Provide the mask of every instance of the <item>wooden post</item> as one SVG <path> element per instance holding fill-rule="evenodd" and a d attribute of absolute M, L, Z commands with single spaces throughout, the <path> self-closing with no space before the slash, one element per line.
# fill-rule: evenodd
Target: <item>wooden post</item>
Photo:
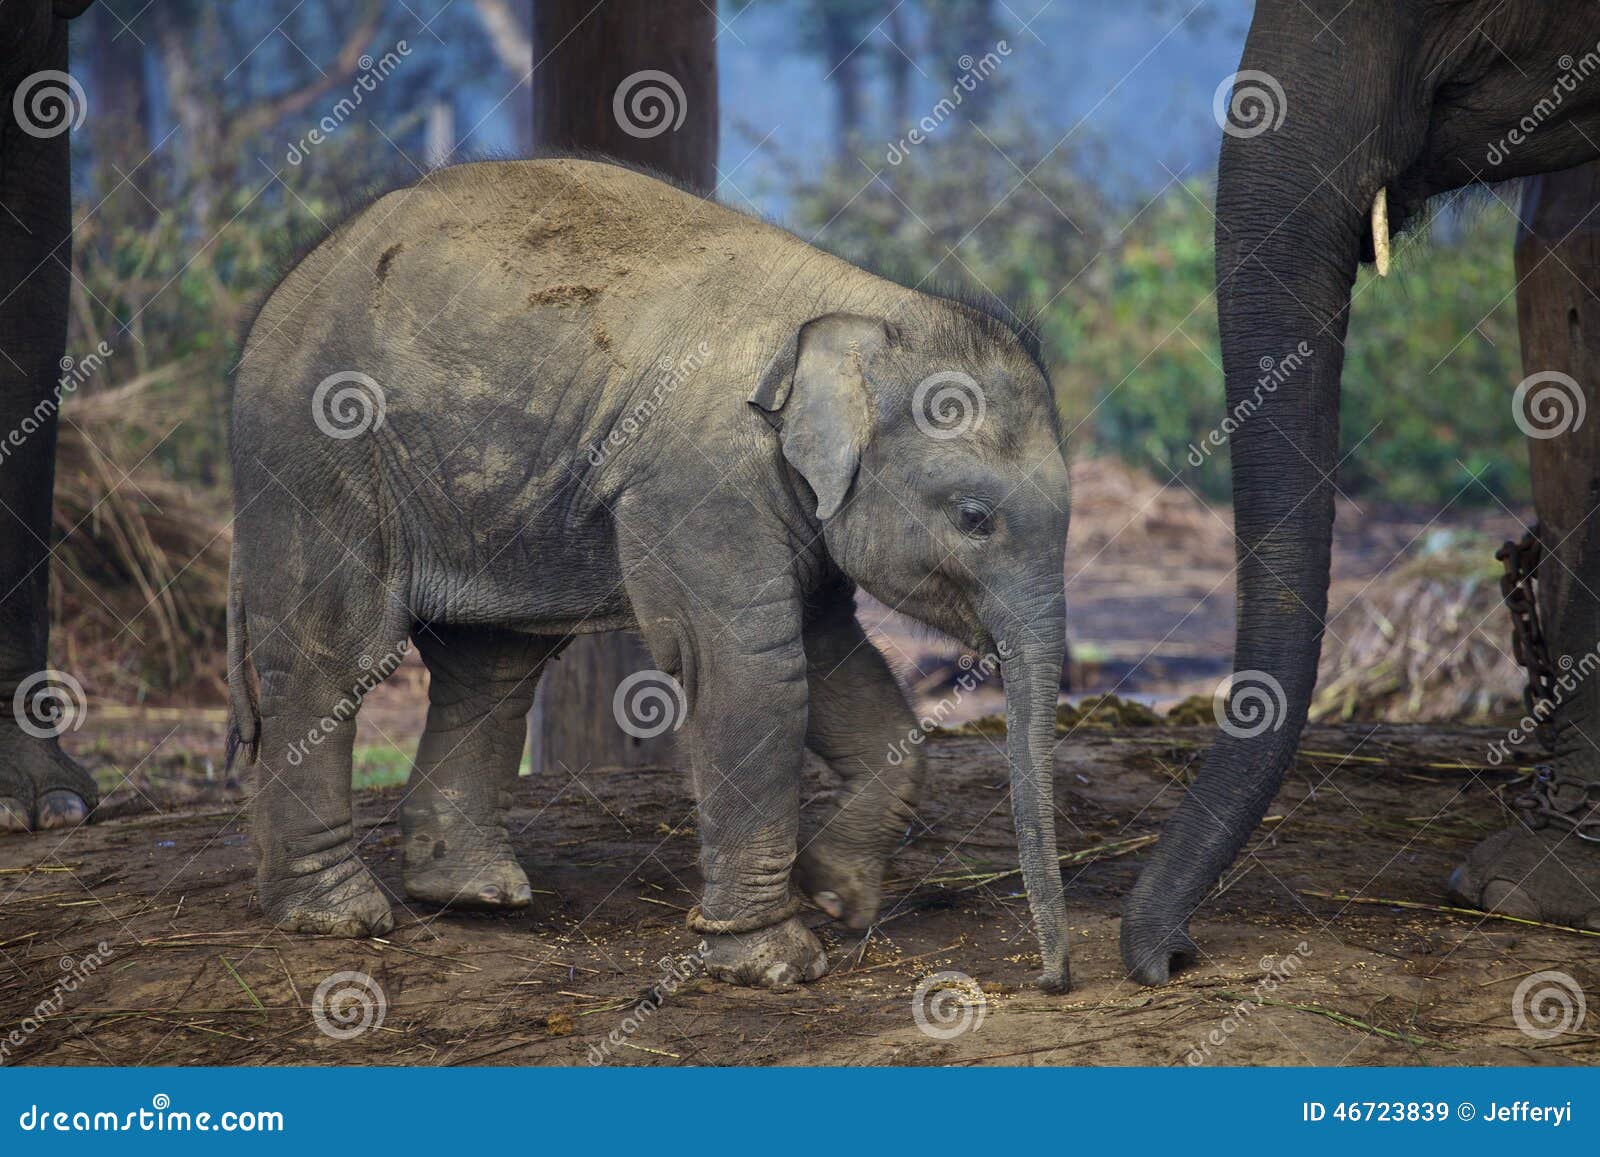
<path fill-rule="evenodd" d="M 1600 643 L 1594 598 L 1568 605 L 1574 574 L 1593 588 L 1600 580 L 1600 373 L 1600 255 L 1600 161 L 1582 167 L 1537 178 L 1527 185 L 1517 246 L 1518 312 L 1526 384 L 1518 408 L 1518 422 L 1542 435 L 1561 427 L 1559 434 L 1529 437 L 1532 489 L 1543 541 L 1556 557 L 1540 567 L 1541 603 L 1552 654 L 1577 653 Z"/>
<path fill-rule="evenodd" d="M 650 167 L 708 195 L 715 188 L 717 147 L 716 6 L 696 0 L 652 0 L 647 4 L 608 0 L 535 0 L 534 24 L 533 125 L 539 149 L 594 152 Z M 612 713 L 614 689 L 629 674 L 655 666 L 636 634 L 617 633 L 576 638 L 543 676 L 529 723 L 533 770 L 578 771 L 591 766 L 669 766 L 673 761 L 669 736 L 640 740 L 622 731 Z"/>

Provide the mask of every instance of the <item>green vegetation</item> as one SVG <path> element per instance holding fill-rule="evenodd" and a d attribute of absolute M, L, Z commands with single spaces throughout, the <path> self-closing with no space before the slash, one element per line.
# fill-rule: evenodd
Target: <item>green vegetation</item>
<path fill-rule="evenodd" d="M 1202 181 L 1176 182 L 1151 202 L 1113 208 L 1079 175 L 1093 170 L 1092 157 L 1030 147 L 1025 139 L 999 142 L 1016 165 L 982 139 L 954 136 L 925 143 L 859 194 L 863 176 L 849 172 L 825 176 L 793 192 L 797 231 L 850 258 L 916 283 L 932 269 L 930 284 L 953 283 L 998 295 L 1027 317 L 1043 308 L 1037 319 L 1074 449 L 1114 453 L 1164 479 L 1174 473 L 1196 491 L 1215 500 L 1229 497 L 1227 450 L 1220 448 L 1196 468 L 1188 455 L 1223 418 L 1221 362 L 1216 330 L 1210 186 Z M 1433 241 L 1423 236 L 1403 245 L 1395 274 L 1380 284 L 1363 273 L 1353 309 L 1342 402 L 1344 448 L 1361 447 L 1341 468 L 1340 486 L 1351 495 L 1405 503 L 1479 505 L 1528 499 L 1526 446 L 1511 417 L 1510 393 L 1522 376 L 1516 330 L 1511 213 L 1497 204 L 1442 223 Z"/>

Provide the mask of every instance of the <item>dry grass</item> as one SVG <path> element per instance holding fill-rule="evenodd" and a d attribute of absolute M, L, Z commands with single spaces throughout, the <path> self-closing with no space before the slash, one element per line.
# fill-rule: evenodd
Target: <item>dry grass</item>
<path fill-rule="evenodd" d="M 224 666 L 227 571 L 231 540 L 221 499 L 165 477 L 135 449 L 141 440 L 160 439 L 183 415 L 164 412 L 151 386 L 182 374 L 181 364 L 140 376 L 116 388 L 72 399 L 63 411 L 59 435 L 54 521 L 57 544 L 52 561 L 53 664 L 78 676 L 95 695 L 126 701 L 222 702 L 225 697 Z"/>
<path fill-rule="evenodd" d="M 1311 714 L 1314 720 L 1368 719 L 1394 721 L 1484 720 L 1516 710 L 1526 677 L 1510 658 L 1510 623 L 1499 592 L 1500 567 L 1493 557 L 1493 545 L 1475 534 L 1443 538 L 1422 548 L 1403 564 L 1375 578 L 1334 621 L 1325 645 L 1319 683 Z"/>

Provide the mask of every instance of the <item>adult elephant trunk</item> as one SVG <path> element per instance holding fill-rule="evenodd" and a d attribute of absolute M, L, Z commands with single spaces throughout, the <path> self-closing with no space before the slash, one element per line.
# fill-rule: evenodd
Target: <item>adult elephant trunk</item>
<path fill-rule="evenodd" d="M 1043 958 L 1043 971 L 1036 983 L 1047 991 L 1066 991 L 1070 986 L 1067 952 L 1065 909 L 1055 835 L 1053 780 L 1056 712 L 1065 647 L 1065 618 L 1063 584 L 1058 568 L 1049 582 L 1041 581 L 1034 590 L 996 599 L 995 609 L 985 617 L 999 650 L 1006 697 L 1007 740 L 1013 812 L 1021 870 Z"/>
<path fill-rule="evenodd" d="M 1292 759 L 1315 686 L 1328 590 L 1343 348 L 1352 289 L 1377 193 L 1394 175 L 1406 128 L 1394 122 L 1391 75 L 1383 61 L 1341 48 L 1332 36 L 1315 37 L 1318 22 L 1262 5 L 1258 10 L 1227 113 L 1218 179 L 1216 240 L 1217 300 L 1227 397 L 1235 511 L 1238 604 L 1232 700 L 1218 715 L 1222 730 L 1125 905 L 1122 954 L 1131 977 L 1144 984 L 1163 984 L 1175 962 L 1193 959 L 1187 921 L 1265 814 Z"/>

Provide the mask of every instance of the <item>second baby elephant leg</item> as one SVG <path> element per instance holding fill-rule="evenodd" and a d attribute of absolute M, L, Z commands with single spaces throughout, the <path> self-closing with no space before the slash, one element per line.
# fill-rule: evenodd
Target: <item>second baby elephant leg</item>
<path fill-rule="evenodd" d="M 427 722 L 402 806 L 403 871 L 406 894 L 416 899 L 459 908 L 515 909 L 530 903 L 531 887 L 512 850 L 504 819 L 518 774 L 537 677 L 552 648 L 552 640 L 493 629 L 434 625 L 419 629 L 415 638 L 430 675 Z"/>
<path fill-rule="evenodd" d="M 807 744 L 843 781 L 828 810 L 802 840 L 795 871 L 797 883 L 822 910 L 854 929 L 868 928 L 878 913 L 885 864 L 915 818 L 913 811 L 922 787 L 924 768 L 920 747 L 912 741 L 917 722 L 884 659 L 856 621 L 851 594 L 842 590 L 809 622 L 805 636 L 810 707 Z"/>

